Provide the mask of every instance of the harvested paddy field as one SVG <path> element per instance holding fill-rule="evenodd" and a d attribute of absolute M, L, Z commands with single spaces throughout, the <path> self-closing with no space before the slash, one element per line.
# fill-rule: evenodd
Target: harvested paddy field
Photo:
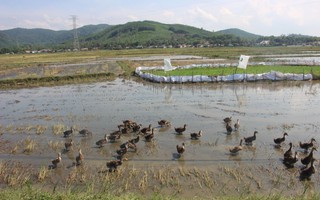
<path fill-rule="evenodd" d="M 299 161 L 291 168 L 287 168 L 282 162 L 284 152 L 289 148 L 289 142 L 293 142 L 293 151 L 297 151 L 300 159 L 309 154 L 299 147 L 299 142 L 309 142 L 312 137 L 318 142 L 319 122 L 317 115 L 319 104 L 319 82 L 283 82 L 204 84 L 182 84 L 168 85 L 117 79 L 112 81 L 98 83 L 1 91 L 1 123 L 0 128 L 1 136 L 1 174 L 0 178 L 2 187 L 23 185 L 29 183 L 46 191 L 105 191 L 118 195 L 125 193 L 133 193 L 150 196 L 157 194 L 172 196 L 178 198 L 208 198 L 212 196 L 263 194 L 261 195 L 280 194 L 287 196 L 312 196 L 319 188 L 318 160 L 315 164 L 316 172 L 309 181 L 300 181 L 299 174 L 304 165 Z M 131 119 L 146 128 L 150 123 L 154 129 L 154 138 L 148 143 L 142 135 L 137 145 L 137 151 L 127 151 L 122 165 L 118 167 L 116 172 L 108 172 L 106 162 L 116 159 L 116 150 L 129 139 L 136 138 L 138 132 L 122 134 L 120 139 L 115 142 L 109 142 L 99 149 L 95 143 L 106 135 L 118 130 L 117 126 L 127 119 Z M 252 136 L 254 131 L 258 131 L 257 138 L 252 145 L 243 145 L 243 150 L 233 156 L 228 149 L 236 146 L 242 138 Z M 231 116 L 233 125 L 239 118 L 240 128 L 228 135 L 223 118 Z M 48 169 L 58 152 L 62 153 L 62 161 L 56 169 Z M 275 146 L 273 139 L 282 136 L 285 131 L 289 134 L 280 148 Z M 85 158 L 80 166 L 74 166 L 80 147 Z M 190 133 L 203 130 L 203 135 L 197 140 L 191 140 Z M 170 127 L 160 127 L 157 122 L 164 118 L 172 123 Z M 177 135 L 174 128 L 182 126 L 187 123 L 186 131 L 181 135 Z M 177 153 L 176 146 L 185 143 L 185 151 L 181 157 Z M 92 131 L 92 135 L 84 137 L 77 132 L 85 128 Z M 63 133 L 71 127 L 76 130 L 70 137 L 65 138 Z M 67 151 L 64 144 L 72 139 L 74 145 Z M 316 150 L 313 155 L 317 160 L 320 155 Z"/>

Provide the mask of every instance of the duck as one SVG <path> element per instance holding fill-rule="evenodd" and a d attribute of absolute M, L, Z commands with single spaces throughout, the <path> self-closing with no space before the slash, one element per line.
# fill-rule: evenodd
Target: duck
<path fill-rule="evenodd" d="M 57 156 L 57 159 L 56 157 L 53 161 L 52 159 L 52 164 L 53 166 L 51 167 L 56 168 L 59 163 L 61 163 L 62 158 L 61 157 L 61 153 L 59 152 Z"/>
<path fill-rule="evenodd" d="M 241 120 L 237 119 L 237 121 L 234 125 L 234 130 L 237 131 L 239 130 L 240 126 L 240 122 L 239 121 Z"/>
<path fill-rule="evenodd" d="M 185 151 L 185 143 L 182 143 L 181 147 L 180 145 L 176 145 L 176 148 L 179 155 L 180 157 Z"/>
<path fill-rule="evenodd" d="M 140 133 L 144 134 L 144 135 L 151 131 L 151 129 L 152 125 L 150 123 L 148 127 L 145 127 L 140 130 Z"/>
<path fill-rule="evenodd" d="M 154 137 L 154 128 L 152 128 L 152 132 L 146 135 L 145 134 L 145 138 L 146 142 L 150 142 Z"/>
<path fill-rule="evenodd" d="M 197 133 L 190 133 L 191 139 L 196 140 L 198 140 L 202 135 L 202 130 L 201 130 Z"/>
<path fill-rule="evenodd" d="M 310 143 L 301 143 L 301 140 L 299 143 L 300 148 L 305 149 L 303 150 L 308 151 L 308 149 L 313 147 L 313 142 L 315 142 L 317 141 L 313 138 L 312 137 Z"/>
<path fill-rule="evenodd" d="M 92 134 L 92 132 L 86 129 L 83 129 L 79 131 L 79 134 L 84 137 L 89 136 L 93 135 Z"/>
<path fill-rule="evenodd" d="M 235 154 L 242 150 L 243 149 L 242 146 L 243 139 L 241 139 L 239 145 L 229 149 L 229 152 L 233 154 Z"/>
<path fill-rule="evenodd" d="M 96 145 L 100 147 L 100 148 L 104 146 L 103 145 L 107 143 L 108 141 L 108 134 L 105 134 L 105 137 L 102 139 L 96 142 Z"/>
<path fill-rule="evenodd" d="M 135 132 L 139 132 L 142 126 L 142 124 L 134 124 L 132 127 L 132 131 Z"/>
<path fill-rule="evenodd" d="M 277 145 L 281 145 L 281 142 L 282 144 L 285 140 L 285 136 L 287 136 L 289 135 L 285 132 L 283 135 L 283 137 L 277 138 L 274 139 L 274 143 Z"/>
<path fill-rule="evenodd" d="M 69 142 L 65 142 L 65 150 L 67 151 L 71 150 L 70 149 L 73 145 L 73 141 L 72 138 Z"/>
<path fill-rule="evenodd" d="M 233 130 L 233 129 L 228 122 L 227 124 L 226 122 L 226 128 L 227 134 L 231 134 Z"/>
<path fill-rule="evenodd" d="M 180 134 L 178 135 L 184 134 L 182 133 L 186 130 L 186 126 L 187 126 L 185 123 L 183 127 L 181 127 L 175 128 L 176 133 Z"/>
<path fill-rule="evenodd" d="M 306 168 L 301 171 L 300 172 L 300 180 L 310 180 L 310 179 L 313 173 L 314 175 L 315 171 L 314 164 L 315 159 L 314 158 L 311 160 L 311 164 L 309 168 Z"/>
<path fill-rule="evenodd" d="M 131 140 L 129 140 L 127 141 L 119 146 L 121 147 L 119 148 L 124 148 L 131 149 L 135 151 L 137 151 L 137 147 L 135 143 L 131 142 Z"/>
<path fill-rule="evenodd" d="M 314 147 L 313 146 L 309 154 L 309 155 L 301 159 L 301 163 L 307 166 L 311 161 L 313 158 L 313 151 L 317 151 L 318 150 Z"/>
<path fill-rule="evenodd" d="M 116 171 L 118 166 L 122 165 L 122 159 L 118 160 L 112 160 L 107 162 L 106 165 L 109 170 L 109 172 L 113 172 Z"/>
<path fill-rule="evenodd" d="M 292 168 L 294 165 L 298 160 L 298 152 L 296 151 L 294 155 L 295 156 L 290 156 L 284 157 L 283 162 L 283 164 L 287 166 L 288 168 Z"/>
<path fill-rule="evenodd" d="M 284 159 L 289 158 L 287 157 L 292 157 L 293 153 L 292 152 L 292 145 L 293 147 L 292 142 L 290 142 L 289 145 L 290 146 L 288 150 L 284 153 Z"/>
<path fill-rule="evenodd" d="M 118 140 L 121 138 L 121 134 L 111 134 L 107 136 L 108 141 L 110 141 L 112 143 L 116 142 L 116 140 Z"/>
<path fill-rule="evenodd" d="M 158 124 L 161 126 L 171 126 L 171 123 L 168 121 L 164 119 L 163 119 L 159 121 L 158 120 Z"/>
<path fill-rule="evenodd" d="M 63 131 L 65 132 L 63 133 L 65 138 L 72 136 L 70 135 L 73 134 L 74 130 L 72 126 L 70 130 Z"/>
<path fill-rule="evenodd" d="M 232 116 L 228 117 L 227 117 L 222 120 L 226 123 L 230 123 L 232 120 Z"/>
<path fill-rule="evenodd" d="M 256 141 L 256 135 L 258 132 L 259 131 L 254 131 L 254 135 L 249 137 L 244 137 L 244 140 L 246 144 L 251 144 L 255 139 Z"/>
<path fill-rule="evenodd" d="M 128 148 L 128 144 L 126 144 L 124 148 L 119 148 L 121 149 L 116 150 L 116 153 L 121 157 L 127 153 Z"/>
<path fill-rule="evenodd" d="M 78 156 L 76 156 L 76 165 L 78 166 L 82 164 L 84 157 L 80 148 L 78 151 Z"/>
<path fill-rule="evenodd" d="M 135 144 L 139 142 L 140 138 L 139 134 L 137 137 L 130 140 L 128 141 L 131 143 Z"/>

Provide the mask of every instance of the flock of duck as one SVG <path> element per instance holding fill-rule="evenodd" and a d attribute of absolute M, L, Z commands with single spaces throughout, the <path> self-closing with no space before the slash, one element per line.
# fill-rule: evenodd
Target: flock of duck
<path fill-rule="evenodd" d="M 137 144 L 143 137 L 145 142 L 151 142 L 154 138 L 155 127 L 154 129 L 150 123 L 146 128 L 136 122 L 131 120 L 125 120 L 118 126 L 118 130 L 104 136 L 103 138 L 95 142 L 95 144 L 98 148 L 102 148 L 108 143 L 113 143 L 118 141 L 121 137 L 121 135 L 131 133 L 136 133 L 137 135 L 123 143 L 119 147 L 116 151 L 116 159 L 114 160 L 107 161 L 106 165 L 108 172 L 113 172 L 117 170 L 118 166 L 122 165 L 123 160 L 127 160 L 124 156 L 128 151 L 137 152 Z M 310 179 L 315 172 L 314 164 L 315 160 L 313 152 L 317 150 L 313 143 L 317 141 L 313 137 L 310 142 L 303 143 L 299 141 L 299 146 L 303 151 L 306 156 L 300 159 L 301 163 L 305 166 L 300 169 L 300 180 Z M 283 155 L 283 164 L 288 168 L 294 168 L 295 163 L 299 162 L 298 151 L 293 152 L 293 145 L 291 141 L 289 144 L 289 148 Z M 258 131 L 254 131 L 253 135 L 249 137 L 243 137 L 240 141 L 239 145 L 229 148 L 230 155 L 237 155 L 243 148 L 243 141 L 247 146 L 251 146 L 256 139 Z M 239 130 L 240 126 L 239 118 L 232 126 L 232 117 L 227 117 L 222 120 L 225 123 L 226 133 L 229 134 Z M 276 138 L 274 140 L 275 147 L 279 149 L 284 142 L 288 133 L 285 132 L 282 137 Z M 78 149 L 78 154 L 75 159 L 74 166 L 82 165 L 84 158 L 81 149 Z M 185 143 L 175 145 L 179 159 L 185 151 Z M 48 166 L 52 169 L 56 168 L 61 162 L 61 153 L 58 153 L 58 157 L 52 160 L 52 165 Z M 173 127 L 177 135 L 182 135 L 186 130 L 187 124 L 185 124 L 181 127 Z M 203 133 L 202 129 L 198 132 L 190 133 L 190 138 L 193 140 L 199 140 Z M 72 126 L 71 129 L 64 132 L 63 135 L 66 138 L 70 138 L 76 131 Z M 161 120 L 157 122 L 160 127 L 170 127 L 171 123 L 167 120 Z M 79 131 L 80 136 L 87 137 L 92 136 L 92 132 L 86 129 Z M 65 143 L 65 151 L 69 151 L 73 144 L 73 140 L 72 139 Z"/>

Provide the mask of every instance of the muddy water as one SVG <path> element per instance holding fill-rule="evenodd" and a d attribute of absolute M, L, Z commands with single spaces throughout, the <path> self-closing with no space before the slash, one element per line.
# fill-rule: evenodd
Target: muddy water
<path fill-rule="evenodd" d="M 93 137 L 84 139 L 77 134 L 73 136 L 75 142 L 74 151 L 80 146 L 89 161 L 104 161 L 112 158 L 120 143 L 135 136 L 131 134 L 122 137 L 119 143 L 109 144 L 101 149 L 96 148 L 95 142 L 103 137 L 105 133 L 117 130 L 117 125 L 126 119 L 131 119 L 145 126 L 151 125 L 156 128 L 155 140 L 149 144 L 143 141 L 138 144 L 138 152 L 129 155 L 131 162 L 137 165 L 147 162 L 157 164 L 169 163 L 176 164 L 176 145 L 185 142 L 187 151 L 180 160 L 179 165 L 211 165 L 215 163 L 257 163 L 275 161 L 282 157 L 283 151 L 288 148 L 288 142 L 292 141 L 298 151 L 298 141 L 308 141 L 313 137 L 320 142 L 319 132 L 320 122 L 318 109 L 320 105 L 319 82 L 273 82 L 251 83 L 168 85 L 116 80 L 117 81 L 85 85 L 73 85 L 56 87 L 1 91 L 0 114 L 2 141 L 8 142 L 2 147 L 0 157 L 5 158 L 20 159 L 44 165 L 62 149 L 65 139 L 60 135 L 53 134 L 53 126 L 59 125 L 64 126 L 65 130 L 72 126 L 78 129 L 87 128 L 93 132 Z M 254 131 L 258 131 L 257 139 L 252 147 L 247 147 L 237 156 L 229 155 L 228 148 L 237 145 L 240 139 L 252 135 Z M 222 118 L 232 116 L 234 122 L 239 118 L 241 126 L 238 132 L 227 135 Z M 30 138 L 36 140 L 36 146 L 33 152 L 28 154 L 21 153 L 25 138 Z M 273 138 L 281 136 L 285 131 L 290 135 L 281 149 L 275 149 L 273 145 Z M 190 133 L 202 130 L 204 134 L 199 141 L 190 141 Z M 160 128 L 156 122 L 161 119 L 168 119 L 173 125 L 169 128 Z M 175 135 L 174 127 L 179 127 L 187 123 L 187 131 L 182 135 Z M 37 135 L 34 130 L 26 127 L 35 127 L 39 125 L 47 128 L 43 134 Z M 47 143 L 60 141 L 61 148 L 51 148 Z M 19 148 L 15 154 L 11 154 L 12 147 L 18 144 Z M 68 156 L 72 160 L 75 156 Z"/>

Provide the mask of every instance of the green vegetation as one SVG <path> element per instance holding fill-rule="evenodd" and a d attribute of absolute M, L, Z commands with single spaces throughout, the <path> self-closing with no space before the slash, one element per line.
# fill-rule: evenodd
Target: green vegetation
<path fill-rule="evenodd" d="M 132 200 L 141 200 L 145 199 L 156 200 L 172 200 L 187 199 L 182 197 L 167 196 L 156 194 L 150 197 L 146 197 L 143 195 L 128 193 L 120 195 L 115 195 L 105 192 L 97 193 L 88 191 L 78 192 L 71 192 L 73 191 L 65 192 L 54 192 L 56 193 L 49 192 L 45 192 L 41 190 L 38 190 L 30 186 L 24 186 L 18 189 L 14 188 L 4 189 L 0 194 L 0 200 L 15 199 L 28 200 L 26 199 L 39 200 L 59 200 L 64 199 L 73 200 L 77 200 L 81 199 L 86 200 Z M 304 198 L 300 196 L 290 197 L 286 197 L 279 194 L 263 195 L 259 195 L 251 195 L 243 196 L 245 195 L 237 196 L 219 196 L 215 197 L 213 194 L 210 198 L 212 199 L 231 200 L 241 199 L 252 200 L 260 199 L 261 200 L 296 200 L 300 199 L 315 200 L 319 199 L 319 195 L 315 194 L 307 198 Z"/>
<path fill-rule="evenodd" d="M 145 72 L 160 76 L 188 76 L 197 75 L 218 76 L 223 76 L 233 74 L 240 74 L 244 73 L 249 74 L 256 74 L 267 73 L 271 71 L 278 71 L 284 73 L 305 74 L 310 73 L 314 75 L 316 77 L 320 77 L 320 66 L 248 66 L 246 70 L 243 69 L 239 69 L 235 67 L 211 67 L 183 69 L 177 69 L 172 71 L 166 72 L 162 70 L 158 70 L 146 71 Z"/>
<path fill-rule="evenodd" d="M 7 88 L 22 88 L 29 87 L 50 86 L 62 85 L 71 84 L 80 84 L 92 82 L 107 81 L 113 80 L 115 77 L 115 75 L 111 73 L 99 73 L 95 74 L 84 74 L 68 76 L 54 76 L 44 77 L 32 78 L 14 79 L 10 79 L 0 80 L 0 88 L 4 89 Z"/>
<path fill-rule="evenodd" d="M 302 45 L 319 45 L 320 37 L 314 37 L 294 34 L 277 36 L 261 36 L 238 29 L 228 29 L 215 32 L 206 30 L 200 28 L 179 24 L 167 24 L 151 21 L 138 21 L 119 25 L 111 26 L 103 24 L 97 25 L 90 25 L 79 28 L 78 30 L 81 48 L 118 49 L 131 49 L 152 48 L 175 47 L 212 47 L 235 46 L 256 46 L 263 41 L 269 41 L 263 44 L 269 46 Z M 33 50 L 50 49 L 50 51 L 65 51 L 73 48 L 73 34 L 72 30 L 64 31 L 56 31 L 44 29 L 25 29 L 17 28 L 15 29 L 0 31 L 0 54 L 23 52 L 26 50 Z"/>

